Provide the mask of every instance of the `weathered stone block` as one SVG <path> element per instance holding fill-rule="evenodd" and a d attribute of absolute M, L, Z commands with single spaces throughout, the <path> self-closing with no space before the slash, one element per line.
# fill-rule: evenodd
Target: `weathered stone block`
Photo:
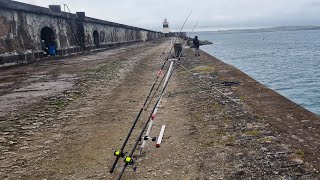
<path fill-rule="evenodd" d="M 79 20 L 85 20 L 85 16 L 86 18 L 85 13 L 86 12 L 76 12 L 76 18 Z"/>
<path fill-rule="evenodd" d="M 61 6 L 59 5 L 49 5 L 49 9 L 54 12 L 61 13 Z"/>

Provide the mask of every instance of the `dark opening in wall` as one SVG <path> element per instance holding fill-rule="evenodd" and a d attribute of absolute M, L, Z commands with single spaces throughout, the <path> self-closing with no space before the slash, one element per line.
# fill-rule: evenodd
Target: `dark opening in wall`
<path fill-rule="evenodd" d="M 44 40 L 45 45 L 49 45 L 51 43 L 55 43 L 55 36 L 54 32 L 51 28 L 47 27 L 43 27 L 45 28 L 42 28 L 41 33 L 41 40 Z"/>
<path fill-rule="evenodd" d="M 46 53 L 50 55 L 54 55 L 56 54 L 56 50 L 57 48 L 55 35 L 54 31 L 51 28 L 47 27 L 43 27 L 41 31 L 41 40 L 42 50 L 46 52 Z"/>
<path fill-rule="evenodd" d="M 94 46 L 95 45 L 97 47 L 99 47 L 99 35 L 98 31 L 95 30 L 93 33 Z"/>

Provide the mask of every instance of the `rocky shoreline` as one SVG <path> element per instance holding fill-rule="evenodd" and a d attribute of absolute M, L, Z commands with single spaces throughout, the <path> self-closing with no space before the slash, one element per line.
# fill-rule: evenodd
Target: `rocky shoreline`
<path fill-rule="evenodd" d="M 199 40 L 199 42 L 200 46 L 213 44 L 213 42 L 206 40 Z M 193 38 L 186 38 L 185 40 L 189 39 L 188 40 L 188 41 L 187 45 L 191 47 L 192 48 L 194 48 L 193 42 Z"/>

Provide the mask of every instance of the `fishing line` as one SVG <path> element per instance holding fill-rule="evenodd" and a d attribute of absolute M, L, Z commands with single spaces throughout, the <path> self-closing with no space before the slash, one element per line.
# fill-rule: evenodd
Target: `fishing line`
<path fill-rule="evenodd" d="M 191 76 L 198 79 L 205 84 L 221 94 L 225 97 L 229 99 L 233 102 L 237 104 L 237 105 L 241 105 L 242 104 L 233 99 L 229 96 L 225 94 L 221 91 L 212 85 L 208 83 L 200 77 L 195 77 L 195 75 L 189 70 L 180 64 L 178 65 L 183 68 L 185 70 L 190 74 L 193 75 Z"/>

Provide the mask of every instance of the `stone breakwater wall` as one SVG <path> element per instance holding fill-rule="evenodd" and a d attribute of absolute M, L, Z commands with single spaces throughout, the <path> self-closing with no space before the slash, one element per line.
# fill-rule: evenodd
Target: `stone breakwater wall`
<path fill-rule="evenodd" d="M 61 7 L 54 5 L 47 8 L 32 5 L 9 0 L 0 0 L 0 66 L 29 62 L 44 57 L 43 45 L 42 40 L 54 42 L 57 48 L 57 55 L 63 55 L 100 48 L 105 48 L 134 43 L 144 41 L 158 39 L 164 37 L 162 33 L 145 29 L 112 22 L 86 17 L 84 12 L 78 12 L 74 14 L 61 11 Z"/>

